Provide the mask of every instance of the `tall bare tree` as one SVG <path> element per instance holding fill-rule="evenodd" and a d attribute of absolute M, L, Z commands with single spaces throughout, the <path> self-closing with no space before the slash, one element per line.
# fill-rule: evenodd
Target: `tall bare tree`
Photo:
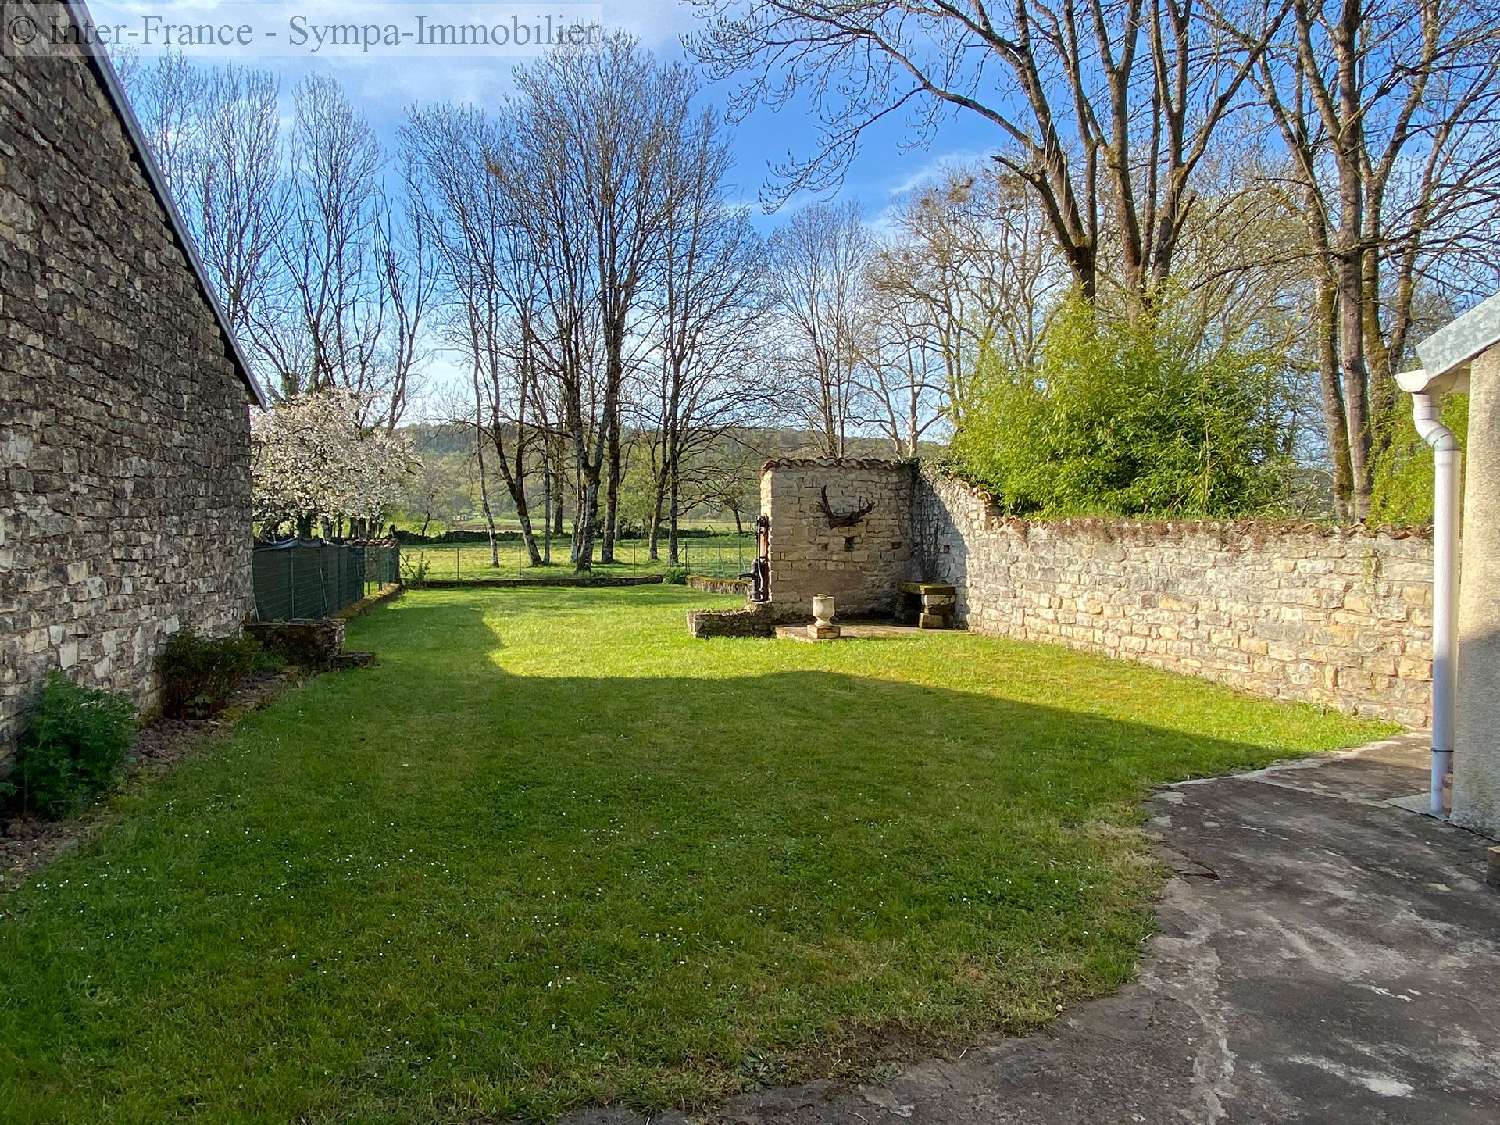
<path fill-rule="evenodd" d="M 1230 6 L 1184 0 L 1096 0 L 1058 5 L 1026 0 L 999 5 L 980 0 L 958 3 L 884 0 L 693 0 L 711 21 L 688 44 L 716 77 L 740 75 L 739 107 L 809 98 L 822 126 L 812 152 L 781 167 L 780 199 L 802 189 L 821 190 L 836 185 L 866 130 L 896 113 L 908 115 L 918 144 L 950 113 L 971 114 L 995 126 L 996 160 L 1035 194 L 1060 252 L 1086 297 L 1093 299 L 1103 281 L 1117 277 L 1131 303 L 1146 304 L 1169 275 L 1178 237 L 1194 206 L 1193 175 L 1221 124 L 1242 105 L 1245 84 L 1293 0 L 1236 0 Z M 1119 263 L 1118 275 L 1104 268 L 1110 258 Z"/>
<path fill-rule="evenodd" d="M 854 377 L 862 403 L 861 414 L 892 446 L 897 458 L 916 457 L 919 443 L 944 417 L 948 367 L 940 340 L 930 329 L 926 305 L 899 290 L 882 289 L 872 284 L 866 290 L 868 326 L 864 336 L 864 351 Z"/>
<path fill-rule="evenodd" d="M 497 156 L 495 171 L 516 196 L 518 219 L 528 236 L 550 328 L 538 340 L 543 368 L 558 377 L 564 427 L 571 441 L 579 492 L 574 550 L 576 569 L 590 570 L 601 501 L 605 504 L 603 562 L 611 559 L 620 473 L 621 403 L 631 336 L 644 288 L 661 252 L 665 218 L 674 205 L 669 174 L 673 148 L 686 133 L 696 84 L 682 67 L 657 62 L 628 35 L 612 34 L 593 46 L 557 50 L 520 71 L 508 141 Z M 596 328 L 601 371 L 591 371 L 589 349 Z"/>
<path fill-rule="evenodd" d="M 476 418 L 515 508 L 524 544 L 533 566 L 542 563 L 526 491 L 529 466 L 543 434 L 535 427 L 537 285 L 522 230 L 509 211 L 511 204 L 500 178 L 491 171 L 501 138 L 493 121 L 477 108 L 443 105 L 410 111 L 401 133 L 409 193 L 420 216 L 417 228 L 430 232 L 436 252 L 447 335 L 470 365 L 476 403 L 468 414 Z"/>
<path fill-rule="evenodd" d="M 1419 285 L 1454 293 L 1475 280 L 1462 269 L 1500 196 L 1500 135 L 1494 127 L 1500 103 L 1500 28 L 1493 5 L 1420 0 L 1415 5 L 1387 0 L 1296 0 L 1286 31 L 1258 64 L 1257 84 L 1286 152 L 1285 183 L 1306 221 L 1305 253 L 1312 265 L 1316 294 L 1314 325 L 1324 414 L 1339 503 L 1355 519 L 1368 514 L 1375 464 L 1388 437 L 1395 396 L 1394 374 L 1409 350 Z M 1494 281 L 1492 263 L 1483 282 Z"/>
<path fill-rule="evenodd" d="M 168 52 L 148 64 L 136 57 L 124 69 L 126 87 L 151 149 L 188 224 L 210 280 L 236 334 L 256 358 L 265 355 L 259 330 L 268 320 L 281 283 L 277 248 L 290 214 L 281 131 L 279 82 L 271 72 L 230 66 L 206 69 L 189 62 L 182 54 Z"/>
<path fill-rule="evenodd" d="M 874 258 L 869 280 L 879 303 L 895 316 L 908 337 L 919 335 L 924 344 L 921 354 L 942 364 L 944 408 L 953 421 L 960 422 L 969 384 L 983 349 L 994 351 L 1004 363 L 1019 367 L 1034 362 L 1047 316 L 1067 287 L 1069 276 L 1046 231 L 1045 216 L 1023 183 L 994 166 L 978 165 L 948 169 L 937 182 L 915 191 L 895 208 L 891 231 Z M 918 357 L 908 349 L 908 361 Z"/>
<path fill-rule="evenodd" d="M 659 538 L 665 528 L 668 560 L 676 564 L 685 471 L 690 471 L 697 456 L 715 447 L 751 412 L 764 408 L 767 396 L 757 359 L 767 305 L 763 250 L 744 213 L 727 205 L 725 179 L 731 153 L 716 116 L 705 112 L 673 148 L 669 173 L 672 204 L 665 216 L 662 251 L 649 298 L 654 363 L 647 361 L 641 382 L 643 412 L 650 423 L 652 506 L 648 524 L 650 558 L 659 558 Z"/>
<path fill-rule="evenodd" d="M 797 211 L 769 240 L 768 257 L 776 319 L 773 329 L 780 337 L 780 357 L 791 379 L 792 407 L 820 436 L 825 454 L 837 458 L 845 456 L 850 429 L 856 422 L 857 372 L 866 352 L 866 276 L 877 244 L 855 205 L 814 204 Z"/>

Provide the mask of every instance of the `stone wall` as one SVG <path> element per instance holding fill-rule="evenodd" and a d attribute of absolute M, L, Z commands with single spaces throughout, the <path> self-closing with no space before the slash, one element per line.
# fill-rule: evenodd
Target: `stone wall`
<path fill-rule="evenodd" d="M 217 635 L 237 630 L 251 609 L 247 391 L 199 285 L 94 70 L 79 58 L 0 57 L 0 756 L 13 744 L 18 718 L 46 673 L 59 668 L 83 683 L 129 692 L 146 708 L 154 702 L 152 665 L 164 637 L 185 626 Z"/>
<path fill-rule="evenodd" d="M 772 520 L 769 559 L 771 597 L 780 617 L 810 616 L 813 595 L 833 594 L 840 617 L 884 614 L 894 611 L 898 584 L 904 579 L 911 563 L 911 503 L 915 469 L 911 463 L 879 460 L 783 459 L 766 463 L 761 477 L 761 512 Z M 852 514 L 863 505 L 874 505 L 856 524 L 846 527 L 832 526 L 822 507 L 826 489 L 827 506 L 836 516 Z"/>
<path fill-rule="evenodd" d="M 1431 542 L 1427 537 L 1310 525 L 1193 522 L 1159 523 L 1093 519 L 1035 522 L 999 516 L 987 499 L 960 482 L 925 471 L 918 478 L 913 506 L 914 562 L 911 577 L 953 583 L 958 589 L 958 618 L 976 631 L 1062 644 L 1196 675 L 1272 697 L 1318 703 L 1415 727 L 1428 722 L 1431 667 Z"/>

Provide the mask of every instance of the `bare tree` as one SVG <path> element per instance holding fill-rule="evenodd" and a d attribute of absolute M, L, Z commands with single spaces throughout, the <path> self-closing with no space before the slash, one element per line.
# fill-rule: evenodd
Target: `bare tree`
<path fill-rule="evenodd" d="M 661 258 L 652 280 L 652 362 L 642 377 L 643 412 L 651 423 L 647 443 L 652 483 L 652 508 L 648 519 L 649 557 L 659 558 L 659 539 L 665 527 L 669 562 L 677 563 L 679 519 L 683 509 L 684 474 L 700 454 L 717 446 L 726 433 L 765 403 L 766 392 L 756 360 L 766 309 L 763 249 L 743 212 L 730 207 L 725 200 L 725 178 L 730 153 L 716 117 L 705 113 L 671 150 L 670 193 L 673 203 L 665 216 Z"/>
<path fill-rule="evenodd" d="M 391 207 L 383 179 L 384 153 L 369 123 L 356 112 L 342 87 L 327 75 L 304 78 L 294 94 L 290 171 L 292 207 L 277 249 L 287 282 L 283 302 L 259 332 L 286 395 L 336 386 L 352 392 L 365 405 L 361 425 L 393 428 L 402 420 L 414 373 L 423 358 L 423 316 L 434 286 L 428 247 L 412 216 Z"/>
<path fill-rule="evenodd" d="M 632 328 L 651 269 L 660 256 L 665 216 L 673 206 L 667 175 L 672 148 L 686 132 L 695 85 L 684 68 L 655 62 L 632 37 L 615 33 L 592 47 L 557 50 L 518 72 L 519 93 L 508 138 L 497 157 L 495 171 L 517 198 L 517 220 L 525 228 L 541 288 L 547 331 L 538 334 L 539 361 L 559 382 L 562 418 L 572 446 L 579 492 L 574 549 L 576 569 L 591 569 L 596 525 L 604 501 L 604 562 L 611 558 L 620 474 L 621 404 Z M 602 371 L 592 372 L 589 363 L 595 329 Z"/>
<path fill-rule="evenodd" d="M 875 244 L 855 205 L 814 204 L 801 210 L 771 236 L 768 253 L 776 320 L 774 328 L 781 336 L 781 361 L 785 362 L 795 400 L 791 405 L 820 434 L 825 454 L 834 458 L 845 456 L 848 434 L 855 419 L 856 373 L 867 348 L 861 334 L 865 326 L 864 287 Z"/>
<path fill-rule="evenodd" d="M 125 69 L 127 88 L 149 146 L 191 231 L 211 282 L 237 336 L 259 354 L 264 354 L 258 328 L 268 320 L 281 283 L 277 246 L 290 215 L 280 123 L 280 85 L 273 73 L 231 66 L 203 70 L 178 53 L 166 53 L 149 65 L 136 60 Z"/>
<path fill-rule="evenodd" d="M 979 0 L 961 4 L 882 0 L 693 0 L 712 20 L 688 45 L 717 77 L 740 75 L 739 107 L 809 98 L 822 125 L 813 153 L 781 167 L 781 200 L 800 189 L 822 190 L 837 184 L 866 129 L 894 114 L 907 114 L 920 144 L 948 113 L 972 114 L 996 127 L 997 161 L 1035 193 L 1057 247 L 1089 300 L 1099 291 L 1102 264 L 1110 253 L 1120 262 L 1120 281 L 1130 302 L 1145 305 L 1170 273 L 1179 234 L 1194 205 L 1192 176 L 1219 126 L 1241 105 L 1243 87 L 1293 0 L 1241 0 L 1231 8 L 1182 0 L 1086 0 L 1082 7 L 1021 0 L 998 6 Z"/>
<path fill-rule="evenodd" d="M 1493 125 L 1500 102 L 1500 31 L 1490 7 L 1421 0 L 1414 6 L 1389 0 L 1296 1 L 1286 33 L 1260 62 L 1256 81 L 1287 154 L 1284 181 L 1306 224 L 1305 252 L 1313 266 L 1316 289 L 1315 324 L 1322 400 L 1338 502 L 1357 519 L 1368 514 L 1375 463 L 1387 438 L 1395 396 L 1394 373 L 1408 352 L 1419 284 L 1452 293 L 1475 280 L 1462 272 L 1476 235 L 1500 198 L 1500 139 Z M 1493 255 L 1485 280 L 1493 282 Z"/>
<path fill-rule="evenodd" d="M 854 377 L 863 404 L 862 415 L 891 443 L 897 458 L 916 457 L 920 441 L 942 420 L 944 410 L 948 368 L 942 346 L 931 327 L 924 304 L 904 293 L 871 285 L 867 290 L 868 329 L 863 333 L 864 351 Z"/>
<path fill-rule="evenodd" d="M 870 287 L 912 343 L 922 340 L 921 358 L 942 363 L 943 408 L 952 421 L 959 422 L 981 351 L 988 348 L 1009 366 L 1022 367 L 1035 361 L 1045 320 L 1066 289 L 1070 275 L 1054 249 L 1039 205 L 1020 181 L 991 166 L 951 168 L 938 182 L 911 194 L 895 210 L 892 233 L 877 252 L 870 274 Z M 919 357 L 907 348 L 906 366 Z M 888 344 L 903 338 L 884 332 Z"/>
<path fill-rule="evenodd" d="M 275 338 L 273 359 L 286 395 L 338 385 L 368 399 L 376 387 L 379 343 L 384 313 L 384 291 L 374 258 L 370 233 L 375 228 L 380 200 L 381 149 L 371 127 L 356 112 L 338 82 L 323 75 L 306 78 L 295 91 L 291 143 L 292 217 L 279 249 L 288 280 L 288 314 Z"/>
<path fill-rule="evenodd" d="M 524 235 L 507 210 L 511 205 L 500 178 L 491 171 L 501 140 L 495 125 L 477 108 L 447 105 L 410 111 L 401 133 L 409 193 L 420 215 L 419 228 L 430 232 L 436 251 L 448 336 L 470 364 L 475 398 L 472 414 L 492 452 L 516 511 L 526 551 L 533 566 L 543 562 L 534 531 L 526 486 L 532 450 L 542 435 L 531 425 L 537 380 L 535 339 L 538 293 Z"/>

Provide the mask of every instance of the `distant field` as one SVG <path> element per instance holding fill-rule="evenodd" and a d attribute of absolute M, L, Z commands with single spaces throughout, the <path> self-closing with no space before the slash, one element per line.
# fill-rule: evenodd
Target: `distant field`
<path fill-rule="evenodd" d="M 426 534 L 434 537 L 449 531 L 463 531 L 484 532 L 487 524 L 481 519 L 469 519 L 450 521 L 434 519 L 427 522 Z M 737 528 L 733 519 L 696 519 L 680 521 L 679 528 L 690 531 L 708 531 L 734 534 Z M 390 520 L 402 532 L 421 533 L 423 529 L 423 522 L 420 516 L 414 516 L 404 513 L 395 513 Z M 502 518 L 495 521 L 496 531 L 517 532 L 521 529 L 519 522 L 515 518 Z M 745 520 L 747 534 L 753 523 L 753 516 Z"/>
<path fill-rule="evenodd" d="M 530 567 L 523 543 L 518 539 L 498 543 L 498 566 L 488 544 L 480 542 L 449 545 L 406 545 L 402 551 L 404 569 L 426 560 L 429 579 L 472 581 L 500 577 L 539 578 L 572 571 L 567 537 L 553 541 L 551 567 Z M 755 552 L 754 536 L 737 536 L 730 534 L 679 539 L 679 559 L 690 573 L 718 577 L 732 577 L 749 571 Z M 601 564 L 596 543 L 594 573 L 617 575 L 662 573 L 667 567 L 665 541 L 659 545 L 660 559 L 651 560 L 647 540 L 631 539 L 617 542 L 614 565 Z"/>

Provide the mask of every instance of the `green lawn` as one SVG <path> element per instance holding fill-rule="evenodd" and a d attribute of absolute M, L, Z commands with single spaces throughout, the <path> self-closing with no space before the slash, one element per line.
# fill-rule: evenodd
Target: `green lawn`
<path fill-rule="evenodd" d="M 569 540 L 565 537 L 552 543 L 552 567 L 531 568 L 521 540 L 501 540 L 497 567 L 488 543 L 471 542 L 449 545 L 405 545 L 401 556 L 409 565 L 419 558 L 427 560 L 429 579 L 471 581 L 489 578 L 547 578 L 574 573 L 568 558 Z M 731 578 L 749 570 L 755 555 L 754 537 L 730 534 L 686 537 L 679 540 L 680 560 L 692 573 Z M 597 543 L 593 573 L 607 575 L 660 574 L 666 569 L 666 543 L 664 537 L 659 545 L 659 560 L 650 560 L 648 541 L 632 539 L 617 542 L 614 564 L 599 563 Z"/>
<path fill-rule="evenodd" d="M 1114 988 L 1131 976 L 1159 876 L 1136 829 L 1149 785 L 1362 741 L 1388 728 L 1245 697 L 1193 680 L 1051 648 L 955 634 L 815 646 L 775 641 L 692 641 L 682 611 L 717 600 L 677 587 L 416 592 L 351 624 L 350 645 L 379 652 L 378 667 L 314 679 L 162 779 L 117 798 L 114 825 L 0 902 L 0 1115 L 8 1120 L 443 1121 L 550 1116 L 589 1099 L 653 1105 L 699 1103 L 753 1083 L 857 1072 L 890 1051 L 925 1049 L 988 1029 L 1034 1029 L 1067 1004 Z"/>

